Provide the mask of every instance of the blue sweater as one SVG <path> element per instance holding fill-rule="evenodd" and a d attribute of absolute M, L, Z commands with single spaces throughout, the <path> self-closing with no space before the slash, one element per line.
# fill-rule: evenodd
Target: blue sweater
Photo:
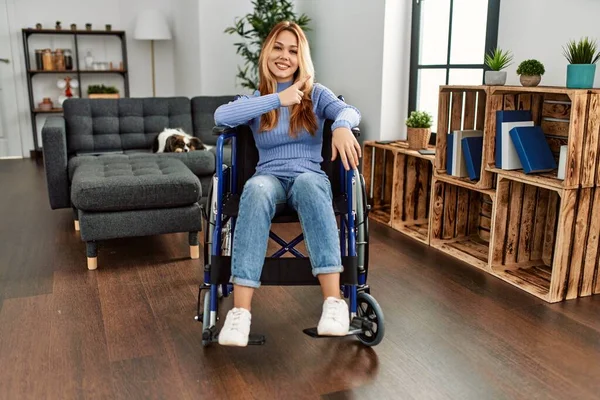
<path fill-rule="evenodd" d="M 290 137 L 289 132 L 290 107 L 282 107 L 277 93 L 261 96 L 257 90 L 253 96 L 243 96 L 232 102 L 220 106 L 215 112 L 215 124 L 233 127 L 243 124 L 247 124 L 251 127 L 259 155 L 259 160 L 256 170 L 256 174 L 268 174 L 281 177 L 294 177 L 305 172 L 325 173 L 321 170 L 320 164 L 323 160 L 321 155 L 323 138 L 323 127 L 326 119 L 333 120 L 332 130 L 341 127 L 352 128 L 358 126 L 360 119 L 360 114 L 357 109 L 341 101 L 327 88 L 319 84 L 314 84 L 312 94 L 313 110 L 316 115 L 318 128 L 315 136 L 311 136 L 306 130 L 302 129 L 296 138 Z M 278 124 L 273 130 L 259 133 L 260 117 L 264 113 L 279 108 Z M 277 92 L 287 89 L 294 82 L 277 83 Z"/>

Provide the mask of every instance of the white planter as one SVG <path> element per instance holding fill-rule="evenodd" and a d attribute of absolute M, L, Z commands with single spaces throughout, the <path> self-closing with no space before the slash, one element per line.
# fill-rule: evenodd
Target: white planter
<path fill-rule="evenodd" d="M 507 72 L 505 71 L 486 71 L 484 80 L 486 85 L 496 86 L 500 86 L 505 85 L 507 77 Z"/>

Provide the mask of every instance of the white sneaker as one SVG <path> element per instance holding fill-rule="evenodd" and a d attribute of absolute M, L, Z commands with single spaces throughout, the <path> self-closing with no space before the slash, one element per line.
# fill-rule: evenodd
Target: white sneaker
<path fill-rule="evenodd" d="M 250 331 L 251 319 L 251 313 L 247 310 L 243 308 L 233 308 L 228 313 L 223 327 L 218 336 L 218 341 L 220 345 L 237 346 L 243 347 L 247 346 Z"/>
<path fill-rule="evenodd" d="M 328 297 L 323 304 L 323 310 L 321 318 L 317 327 L 317 331 L 319 335 L 338 336 L 343 336 L 347 334 L 349 330 L 349 311 L 348 306 L 344 299 L 337 299 L 333 297 Z"/>

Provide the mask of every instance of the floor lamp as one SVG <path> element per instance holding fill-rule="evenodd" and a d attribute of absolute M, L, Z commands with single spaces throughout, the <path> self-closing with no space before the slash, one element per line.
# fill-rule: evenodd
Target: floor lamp
<path fill-rule="evenodd" d="M 146 10 L 138 15 L 134 32 L 134 39 L 139 40 L 150 40 L 151 44 L 152 82 L 153 97 L 156 97 L 155 78 L 155 68 L 154 45 L 154 40 L 170 40 L 172 37 L 167 20 L 161 12 L 157 10 Z"/>

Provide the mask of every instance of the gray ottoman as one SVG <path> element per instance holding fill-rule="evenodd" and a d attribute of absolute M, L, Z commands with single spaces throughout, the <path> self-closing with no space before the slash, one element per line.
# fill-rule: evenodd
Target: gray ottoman
<path fill-rule="evenodd" d="M 199 258 L 198 234 L 202 226 L 201 209 L 198 203 L 202 195 L 200 180 L 180 160 L 148 156 L 147 158 L 109 157 L 99 156 L 79 165 L 74 172 L 71 184 L 71 199 L 78 218 L 81 237 L 87 244 L 88 269 L 97 268 L 97 241 L 118 238 L 180 232 L 189 232 L 190 253 L 192 258 Z"/>

